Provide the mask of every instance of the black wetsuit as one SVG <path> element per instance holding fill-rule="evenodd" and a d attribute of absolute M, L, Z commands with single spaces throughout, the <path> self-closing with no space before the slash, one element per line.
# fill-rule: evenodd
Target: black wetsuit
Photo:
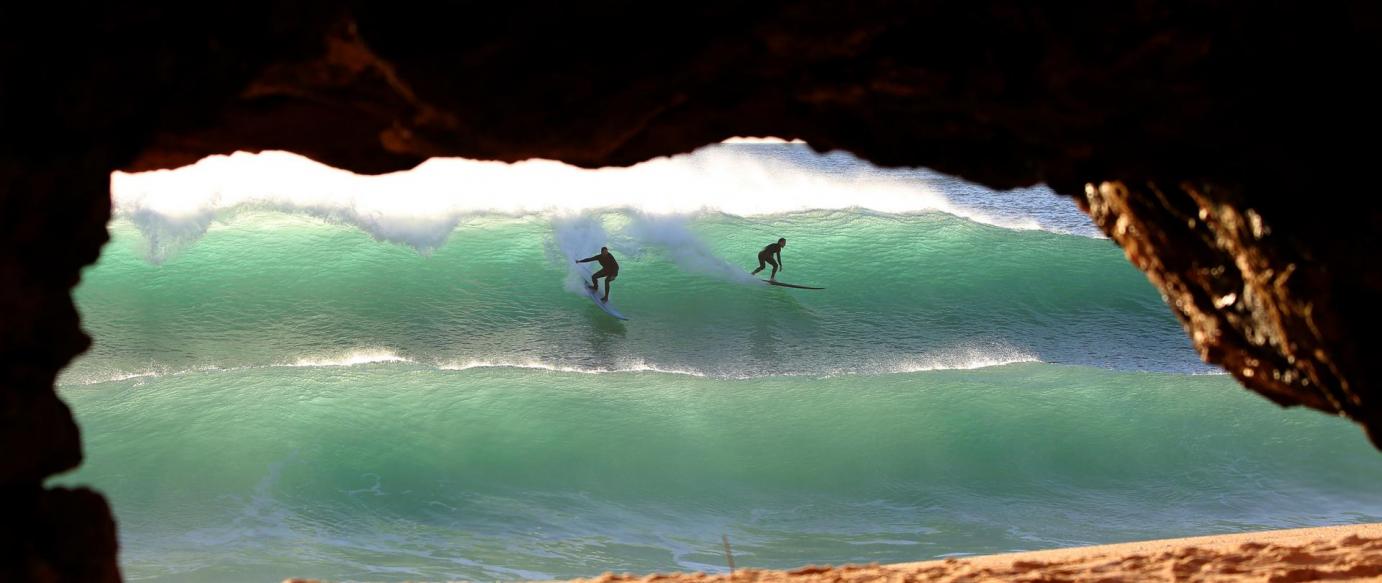
<path fill-rule="evenodd" d="M 770 264 L 775 268 L 780 267 L 775 257 L 776 255 L 780 254 L 781 246 L 779 243 L 773 243 L 766 246 L 759 252 L 758 257 L 760 264 L 758 268 L 759 270 L 763 269 L 765 263 Z"/>
<path fill-rule="evenodd" d="M 781 247 L 781 243 L 773 243 L 764 247 L 758 254 L 759 265 L 751 274 L 756 275 L 765 268 L 765 264 L 771 264 L 773 268 L 769 278 L 775 280 L 776 273 L 781 269 L 779 262 L 775 256 L 780 256 Z"/>
<path fill-rule="evenodd" d="M 598 261 L 601 266 L 600 270 L 593 274 L 592 278 L 597 278 L 604 277 L 608 281 L 612 281 L 617 277 L 619 270 L 619 265 L 612 254 L 597 254 L 597 255 L 577 261 L 579 263 Z"/>

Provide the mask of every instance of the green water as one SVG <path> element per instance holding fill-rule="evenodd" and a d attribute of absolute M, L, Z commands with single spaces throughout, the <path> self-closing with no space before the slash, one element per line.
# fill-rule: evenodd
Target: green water
<path fill-rule="evenodd" d="M 94 348 L 63 373 L 59 387 L 81 423 L 87 462 L 57 483 L 94 485 L 109 496 L 119 521 L 122 569 L 133 580 L 219 581 L 278 580 L 295 575 L 340 580 L 530 579 L 690 569 L 724 571 L 721 536 L 729 536 L 741 567 L 792 567 L 807 563 L 882 562 L 1260 529 L 1382 520 L 1382 460 L 1353 425 L 1315 412 L 1279 409 L 1201 363 L 1154 289 L 1109 240 L 1037 229 L 1015 230 L 939 212 L 883 213 L 856 208 L 741 216 L 708 211 L 669 217 L 623 208 L 418 220 L 427 236 L 404 236 L 410 218 L 243 205 L 188 222 L 187 238 L 168 234 L 175 222 L 118 205 L 112 240 L 75 294 Z M 610 297 L 630 322 L 613 321 L 578 292 L 581 273 L 571 262 L 607 243 L 624 266 Z M 816 292 L 768 287 L 746 276 L 758 248 L 787 237 L 782 281 L 827 287 Z M 1046 223 L 1074 224 L 1068 201 L 1027 196 L 1024 211 Z M 945 185 L 955 199 L 1013 206 L 1000 195 Z M 841 162 L 810 158 L 797 165 L 809 169 Z M 430 240 L 421 250 L 389 241 Z"/>
<path fill-rule="evenodd" d="M 1084 367 L 1031 363 L 962 371 L 729 380 L 650 372 L 591 374 L 500 368 L 449 371 L 405 362 L 338 367 L 284 367 L 186 373 L 64 390 L 85 431 L 89 461 L 69 482 L 93 482 L 110 494 L 121 521 L 124 566 L 129 576 L 195 580 L 270 579 L 296 574 L 339 579 L 503 579 L 577 576 L 613 570 L 723 569 L 719 535 L 731 537 L 739 566 L 786 567 L 814 562 L 892 561 L 1196 534 L 1371 520 L 1382 518 L 1382 464 L 1353 427 L 1311 412 L 1280 410 L 1220 377 L 1105 371 Z"/>

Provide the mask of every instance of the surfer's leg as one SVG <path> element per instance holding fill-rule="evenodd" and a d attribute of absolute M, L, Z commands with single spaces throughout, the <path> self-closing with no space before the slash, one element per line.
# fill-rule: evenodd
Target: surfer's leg
<path fill-rule="evenodd" d="M 591 284 L 589 287 L 593 289 L 594 291 L 598 291 L 599 287 L 598 279 L 606 276 L 605 270 L 601 269 L 593 274 L 591 278 Z"/>
<path fill-rule="evenodd" d="M 604 296 L 602 301 L 608 301 L 610 290 L 610 286 L 613 280 L 617 278 L 617 273 L 606 275 L 605 282 L 605 289 Z"/>
<path fill-rule="evenodd" d="M 759 257 L 759 266 L 750 274 L 755 275 L 763 270 L 766 266 L 765 261 L 763 257 Z"/>
<path fill-rule="evenodd" d="M 770 258 L 766 261 L 771 264 L 772 268 L 771 272 L 770 279 L 775 281 L 775 276 L 779 269 L 779 265 L 775 260 Z"/>

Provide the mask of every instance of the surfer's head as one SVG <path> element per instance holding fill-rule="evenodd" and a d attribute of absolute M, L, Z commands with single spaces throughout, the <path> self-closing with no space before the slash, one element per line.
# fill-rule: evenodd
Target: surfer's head
<path fill-rule="evenodd" d="M 781 246 L 785 246 L 787 242 L 788 241 L 784 238 L 779 238 L 778 243 Z"/>
<path fill-rule="evenodd" d="M 607 247 L 602 247 L 601 249 L 601 253 L 604 254 L 608 254 L 609 252 Z"/>

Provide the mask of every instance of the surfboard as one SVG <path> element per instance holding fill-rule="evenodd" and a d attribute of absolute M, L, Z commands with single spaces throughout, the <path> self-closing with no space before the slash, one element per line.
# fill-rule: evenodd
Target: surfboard
<path fill-rule="evenodd" d="M 602 301 L 602 293 L 594 290 L 587 284 L 583 282 L 583 286 L 588 297 L 592 300 L 595 305 L 608 314 L 620 320 L 630 320 L 612 306 L 609 302 Z"/>
<path fill-rule="evenodd" d="M 770 285 L 799 289 L 816 290 L 823 290 L 826 288 L 792 284 L 764 279 L 760 280 Z"/>

